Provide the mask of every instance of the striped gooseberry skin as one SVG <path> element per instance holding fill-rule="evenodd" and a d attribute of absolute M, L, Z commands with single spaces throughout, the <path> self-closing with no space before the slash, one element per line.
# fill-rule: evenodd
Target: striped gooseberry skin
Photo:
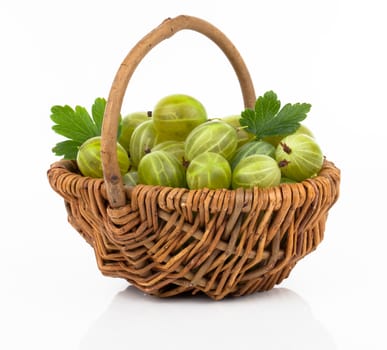
<path fill-rule="evenodd" d="M 185 141 L 185 159 L 189 161 L 193 160 L 198 155 L 207 152 L 213 152 L 221 155 L 228 160 L 232 158 L 236 150 L 238 141 L 236 130 L 232 126 L 225 122 L 220 120 L 212 120 L 198 126 L 192 130 Z"/>
<path fill-rule="evenodd" d="M 189 164 L 186 174 L 187 184 L 189 189 L 200 189 L 204 188 L 213 189 L 229 188 L 231 184 L 231 168 L 228 161 L 222 156 L 216 153 L 210 152 L 206 152 L 195 157 Z"/>
<path fill-rule="evenodd" d="M 324 158 L 322 151 L 316 141 L 310 136 L 303 134 L 292 134 L 282 139 L 280 143 L 277 147 L 275 157 L 281 169 L 282 176 L 292 179 L 299 182 L 311 177 L 320 172 L 323 164 Z"/>
<path fill-rule="evenodd" d="M 267 142 L 259 140 L 260 141 L 251 141 L 242 145 L 242 146 L 238 148 L 234 156 L 231 161 L 231 167 L 233 170 L 236 166 L 242 159 L 254 154 L 262 154 L 267 155 L 274 158 L 276 149 L 273 145 Z"/>
<path fill-rule="evenodd" d="M 171 187 L 186 187 L 186 183 L 185 170 L 182 164 L 172 155 L 167 152 L 159 150 L 146 154 L 141 160 L 138 167 L 138 177 L 139 183 L 149 185 L 157 185 Z"/>
<path fill-rule="evenodd" d="M 96 178 L 102 178 L 103 176 L 102 164 L 101 155 L 101 137 L 97 136 L 89 139 L 84 142 L 80 147 L 77 154 L 77 159 L 76 159 L 78 167 L 82 174 L 82 175 L 91 177 Z M 130 165 L 130 161 L 127 153 L 125 149 L 117 142 L 117 154 L 118 162 L 121 174 L 122 176 L 127 172 Z"/>
<path fill-rule="evenodd" d="M 251 155 L 241 160 L 235 168 L 233 172 L 232 181 L 232 189 L 241 188 L 247 188 L 258 187 L 265 188 L 279 185 L 281 178 L 281 172 L 277 163 L 272 157 L 260 154 L 254 154 L 256 155 Z"/>
<path fill-rule="evenodd" d="M 201 102 L 191 96 L 182 94 L 173 94 L 165 97 L 158 101 L 152 113 L 155 127 L 163 140 L 171 140 L 184 141 L 188 134 L 197 126 L 207 121 L 207 113 Z"/>
<path fill-rule="evenodd" d="M 245 130 L 245 128 L 241 127 L 240 123 L 241 115 L 232 115 L 221 118 L 223 120 L 227 123 L 234 127 L 237 133 L 238 144 L 237 146 L 238 148 L 242 146 L 242 145 L 255 139 L 255 135 L 250 133 Z"/>
<path fill-rule="evenodd" d="M 137 167 L 140 161 L 145 154 L 149 153 L 154 146 L 158 141 L 158 135 L 155 128 L 152 120 L 147 120 L 138 125 L 134 130 L 131 136 L 129 147 L 129 153 L 132 165 L 135 167 Z"/>
<path fill-rule="evenodd" d="M 131 170 L 123 175 L 123 181 L 124 185 L 131 186 L 136 186 L 138 183 L 138 172 L 134 170 Z"/>
<path fill-rule="evenodd" d="M 129 150 L 130 140 L 134 130 L 138 125 L 145 121 L 149 120 L 149 116 L 148 112 L 135 112 L 127 115 L 122 119 L 121 126 L 121 130 L 120 135 L 118 140 L 121 145 L 129 152 Z"/>
<path fill-rule="evenodd" d="M 155 145 L 152 149 L 151 152 L 155 151 L 162 150 L 167 152 L 176 157 L 177 160 L 183 164 L 184 156 L 184 141 L 179 141 L 167 140 L 169 141 L 164 141 Z"/>

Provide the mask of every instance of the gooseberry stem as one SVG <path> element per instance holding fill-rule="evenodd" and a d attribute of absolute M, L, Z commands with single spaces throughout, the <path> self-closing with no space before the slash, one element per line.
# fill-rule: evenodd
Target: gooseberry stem
<path fill-rule="evenodd" d="M 278 166 L 281 168 L 286 167 L 290 162 L 288 160 L 284 159 L 278 162 Z"/>
<path fill-rule="evenodd" d="M 291 149 L 286 143 L 280 142 L 280 144 L 282 148 L 285 153 L 289 154 L 293 151 Z"/>
<path fill-rule="evenodd" d="M 190 161 L 185 159 L 183 156 L 182 160 L 182 164 L 185 169 L 187 169 L 190 163 Z"/>

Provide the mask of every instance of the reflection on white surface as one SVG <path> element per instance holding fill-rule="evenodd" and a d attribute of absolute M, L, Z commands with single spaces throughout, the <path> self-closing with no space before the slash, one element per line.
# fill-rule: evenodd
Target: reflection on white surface
<path fill-rule="evenodd" d="M 213 301 L 204 296 L 181 296 L 165 299 L 145 295 L 132 286 L 117 294 L 108 308 L 90 328 L 81 341 L 80 350 L 117 349 L 132 349 L 135 345 L 139 350 L 154 346 L 158 349 L 238 349 L 245 347 L 252 349 L 296 349 L 331 350 L 336 348 L 331 336 L 315 318 L 306 301 L 289 289 L 275 288 L 268 292 L 254 294 L 249 296 Z"/>

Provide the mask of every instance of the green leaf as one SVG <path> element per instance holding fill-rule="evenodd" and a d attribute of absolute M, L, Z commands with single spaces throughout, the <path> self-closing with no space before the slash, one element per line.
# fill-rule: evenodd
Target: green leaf
<path fill-rule="evenodd" d="M 97 98 L 94 103 L 92 107 L 92 116 L 95 123 L 98 129 L 99 133 L 101 133 L 103 119 L 106 106 L 106 99 L 102 98 Z"/>
<path fill-rule="evenodd" d="M 60 142 L 55 145 L 52 150 L 56 156 L 63 156 L 64 159 L 76 160 L 78 150 L 81 144 L 81 143 L 71 140 L 67 140 Z"/>
<path fill-rule="evenodd" d="M 75 159 L 80 145 L 90 138 L 101 135 L 102 122 L 106 103 L 105 99 L 101 98 L 97 98 L 92 107 L 92 118 L 86 108 L 77 105 L 74 109 L 67 105 L 63 106 L 56 105 L 51 108 L 51 115 L 50 117 L 54 124 L 52 128 L 55 132 L 67 138 L 68 140 L 58 143 L 52 150 L 56 155 L 62 155 L 67 159 Z"/>
<path fill-rule="evenodd" d="M 296 131 L 300 125 L 300 121 L 304 120 L 312 105 L 304 103 L 286 104 L 280 111 L 281 103 L 273 91 L 269 91 L 257 99 L 254 110 L 248 109 L 242 112 L 240 122 L 241 126 L 245 127 L 248 132 L 255 134 L 257 139 L 261 139 L 267 136 L 284 135 L 290 134 Z"/>
<path fill-rule="evenodd" d="M 52 128 L 55 132 L 65 137 L 82 143 L 86 140 L 91 137 L 96 136 L 96 128 L 88 113 L 84 108 L 77 106 L 75 110 L 68 106 L 54 106 L 51 110 L 51 119 L 56 123 Z"/>
<path fill-rule="evenodd" d="M 269 120 L 273 118 L 278 112 L 280 108 L 281 104 L 281 103 L 278 99 L 276 94 L 272 91 L 267 91 L 263 96 L 259 97 L 258 98 L 255 105 L 255 112 L 258 118 L 263 121 Z"/>
<path fill-rule="evenodd" d="M 98 133 L 101 134 L 102 130 L 102 125 L 105 111 L 107 102 L 106 99 L 102 98 L 97 98 L 94 103 L 92 107 L 92 116 L 95 123 L 98 129 Z M 122 119 L 120 114 L 119 120 L 118 131 L 117 139 L 119 137 L 121 130 L 122 125 L 121 124 Z"/>
<path fill-rule="evenodd" d="M 246 129 L 246 131 L 247 131 L 253 134 L 256 134 L 256 130 L 259 126 L 256 125 L 257 120 L 256 119 L 254 110 L 250 109 L 247 109 L 241 113 L 240 125 Z"/>
<path fill-rule="evenodd" d="M 270 130 L 266 130 L 266 136 L 279 135 L 286 135 L 290 134 L 294 132 L 299 128 L 300 124 L 306 117 L 311 108 L 311 105 L 306 103 L 297 103 L 295 104 L 286 104 L 271 122 L 270 126 Z"/>
<path fill-rule="evenodd" d="M 97 127 L 90 115 L 86 109 L 86 108 L 80 106 L 76 106 L 75 109 L 76 116 L 77 116 L 81 126 L 83 126 L 85 130 L 86 133 L 87 131 L 88 138 L 92 137 L 97 136 L 101 133 L 100 132 Z"/>

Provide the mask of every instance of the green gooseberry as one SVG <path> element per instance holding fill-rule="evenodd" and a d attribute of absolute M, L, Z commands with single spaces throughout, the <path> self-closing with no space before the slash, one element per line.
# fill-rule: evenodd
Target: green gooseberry
<path fill-rule="evenodd" d="M 95 178 L 103 178 L 103 173 L 101 155 L 101 136 L 96 136 L 85 141 L 80 147 L 78 151 L 76 161 L 79 169 L 83 175 Z M 117 155 L 118 163 L 120 170 L 122 176 L 128 171 L 130 164 L 130 160 L 128 155 L 125 149 L 117 142 Z"/>
<path fill-rule="evenodd" d="M 157 144 L 153 147 L 151 151 L 155 151 L 162 150 L 167 152 L 171 154 L 176 157 L 176 158 L 179 162 L 183 163 L 184 159 L 184 141 L 180 141 L 168 140 L 169 141 L 164 141 Z"/>
<path fill-rule="evenodd" d="M 122 118 L 120 135 L 118 141 L 126 150 L 128 153 L 129 151 L 130 140 L 133 132 L 136 127 L 143 122 L 148 120 L 151 116 L 151 112 L 136 112 L 129 114 Z"/>
<path fill-rule="evenodd" d="M 149 185 L 156 185 L 172 187 L 186 187 L 185 167 L 176 159 L 176 157 L 165 151 L 159 150 L 146 154 L 140 161 L 138 167 L 138 177 L 139 183 Z"/>
<path fill-rule="evenodd" d="M 197 126 L 207 121 L 207 113 L 201 102 L 191 96 L 183 94 L 174 94 L 165 97 L 158 101 L 152 113 L 155 128 L 160 135 L 161 139 L 165 141 L 170 140 L 184 141 L 188 134 Z"/>
<path fill-rule="evenodd" d="M 237 140 L 237 134 L 235 128 L 221 120 L 211 120 L 200 125 L 191 131 L 185 142 L 185 159 L 190 161 L 200 154 L 207 152 L 213 152 L 221 155 L 228 160 L 232 158 L 236 150 L 238 141 Z"/>
<path fill-rule="evenodd" d="M 148 120 L 139 124 L 134 130 L 131 137 L 129 147 L 129 153 L 132 165 L 136 168 L 143 156 L 150 152 L 153 147 L 158 143 L 158 135 L 156 130 L 154 126 L 153 120 Z"/>
<path fill-rule="evenodd" d="M 205 188 L 212 189 L 229 188 L 231 183 L 231 168 L 228 161 L 222 155 L 212 152 L 205 152 L 197 156 L 189 163 L 186 174 L 188 188 L 193 189 L 200 189 Z"/>
<path fill-rule="evenodd" d="M 321 170 L 324 159 L 321 149 L 315 140 L 310 136 L 303 134 L 294 134 L 288 136 L 281 140 L 280 144 L 277 147 L 275 157 L 281 170 L 282 176 L 298 181 L 302 181 L 315 175 Z"/>
<path fill-rule="evenodd" d="M 240 121 L 241 117 L 240 115 L 232 115 L 221 118 L 223 120 L 227 123 L 234 127 L 237 133 L 238 144 L 237 145 L 238 148 L 244 144 L 248 142 L 252 141 L 255 139 L 255 135 L 252 134 L 245 130 L 245 128 L 240 125 Z"/>
<path fill-rule="evenodd" d="M 275 147 L 271 144 L 267 142 L 263 141 L 250 141 L 238 148 L 234 156 L 231 161 L 231 168 L 234 169 L 241 159 L 245 158 L 250 155 L 257 154 L 264 154 L 274 158 L 275 154 Z"/>
<path fill-rule="evenodd" d="M 131 186 L 136 186 L 138 183 L 138 172 L 134 170 L 132 170 L 123 175 L 123 181 L 124 185 Z"/>
<path fill-rule="evenodd" d="M 232 189 L 241 188 L 239 187 L 245 188 L 260 187 L 265 188 L 279 185 L 281 178 L 281 172 L 277 163 L 272 157 L 260 154 L 254 154 L 242 159 L 237 165 L 233 171 L 232 180 Z"/>

